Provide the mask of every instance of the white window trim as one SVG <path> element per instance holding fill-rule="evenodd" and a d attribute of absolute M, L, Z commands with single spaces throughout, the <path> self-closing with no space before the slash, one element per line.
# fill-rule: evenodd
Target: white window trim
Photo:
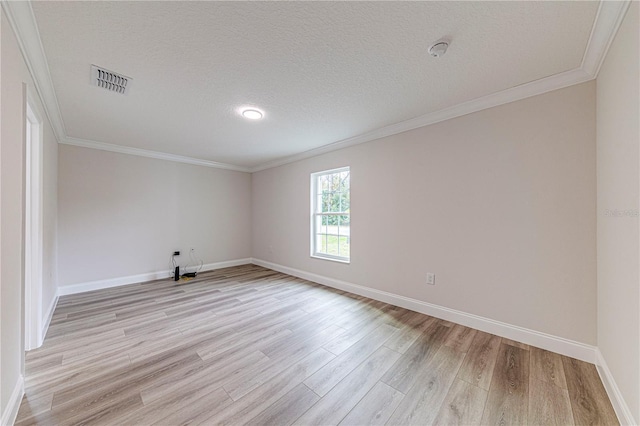
<path fill-rule="evenodd" d="M 315 210 L 316 206 L 317 186 L 318 177 L 325 175 L 349 171 L 350 173 L 350 166 L 343 167 L 311 173 L 310 178 L 310 257 L 317 259 L 326 260 L 342 263 L 350 264 L 351 255 L 347 258 L 342 256 L 338 256 L 316 252 L 315 242 L 316 240 L 316 222 L 315 218 L 316 214 Z M 342 212 L 332 212 L 332 214 L 339 214 Z M 348 178 L 351 179 L 351 174 Z"/>

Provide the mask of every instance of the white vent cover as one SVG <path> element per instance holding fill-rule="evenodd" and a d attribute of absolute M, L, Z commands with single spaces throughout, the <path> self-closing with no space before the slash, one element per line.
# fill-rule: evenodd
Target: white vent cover
<path fill-rule="evenodd" d="M 91 83 L 99 87 L 121 94 L 127 94 L 131 84 L 132 78 L 113 72 L 97 66 L 93 65 L 91 67 Z"/>

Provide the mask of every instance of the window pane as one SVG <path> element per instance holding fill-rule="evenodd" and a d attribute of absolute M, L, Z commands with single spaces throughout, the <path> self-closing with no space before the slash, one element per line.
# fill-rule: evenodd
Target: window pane
<path fill-rule="evenodd" d="M 332 192 L 331 203 L 331 212 L 340 212 L 340 192 L 334 192 L 333 194 Z"/>
<path fill-rule="evenodd" d="M 339 249 L 339 255 L 343 257 L 349 258 L 350 256 L 350 240 L 349 242 L 350 237 L 344 236 L 340 236 Z"/>
<path fill-rule="evenodd" d="M 338 214 L 344 212 L 350 212 L 350 171 L 341 171 L 334 173 L 326 174 L 317 176 L 314 184 L 316 189 L 313 197 L 314 203 L 312 207 L 314 231 L 312 253 L 322 254 L 349 259 L 350 253 L 350 218 L 348 214 Z"/>
<path fill-rule="evenodd" d="M 326 175 L 324 175 L 319 177 L 320 183 L 320 185 L 318 185 L 320 192 L 324 192 L 329 191 L 329 187 L 328 176 Z"/>
<path fill-rule="evenodd" d="M 317 235 L 316 236 L 316 244 L 317 250 L 315 250 L 319 253 L 326 253 L 326 235 L 324 234 L 319 234 Z"/>
<path fill-rule="evenodd" d="M 340 228 L 340 235 L 350 236 L 350 216 L 348 215 L 340 215 L 342 216 L 338 216 L 339 220 Z"/>
<path fill-rule="evenodd" d="M 333 229 L 339 224 L 337 215 L 327 215 L 326 217 L 327 221 L 327 225 L 329 225 L 328 230 L 329 228 L 329 233 L 334 234 L 338 233 L 336 229 Z"/>
<path fill-rule="evenodd" d="M 349 192 L 345 192 L 347 193 L 341 193 L 340 196 L 340 204 L 341 208 L 340 212 L 349 212 L 350 208 L 350 199 Z"/>
<path fill-rule="evenodd" d="M 343 257 L 350 257 L 350 215 L 338 215 L 339 221 L 339 255 Z"/>
<path fill-rule="evenodd" d="M 322 234 L 326 233 L 326 226 L 327 224 L 326 217 L 319 215 L 315 217 L 316 225 L 316 233 L 318 234 Z"/>
<path fill-rule="evenodd" d="M 349 189 L 350 184 L 350 180 L 349 178 L 350 172 L 342 172 L 340 173 L 341 185 L 341 190 L 344 191 L 348 191 Z"/>
<path fill-rule="evenodd" d="M 322 197 L 322 207 L 320 211 L 323 212 L 327 212 L 331 211 L 331 201 L 332 203 L 331 197 L 331 193 L 323 193 L 321 197 Z"/>
<path fill-rule="evenodd" d="M 327 240 L 326 253 L 331 255 L 338 256 L 339 254 L 338 240 L 338 236 L 336 235 L 327 235 Z"/>
<path fill-rule="evenodd" d="M 337 216 L 332 216 L 331 219 L 331 226 L 328 228 L 329 230 L 328 234 L 335 236 L 339 236 L 339 217 Z"/>

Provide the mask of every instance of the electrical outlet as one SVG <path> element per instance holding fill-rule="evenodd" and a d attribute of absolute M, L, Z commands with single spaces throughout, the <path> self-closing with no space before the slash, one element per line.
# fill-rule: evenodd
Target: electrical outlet
<path fill-rule="evenodd" d="M 427 273 L 427 277 L 426 282 L 428 285 L 435 285 L 435 274 L 433 273 Z"/>
<path fill-rule="evenodd" d="M 269 253 L 272 254 L 273 252 L 273 245 L 269 245 L 268 248 Z"/>
<path fill-rule="evenodd" d="M 174 251 L 173 256 L 178 256 L 180 255 L 180 251 Z"/>

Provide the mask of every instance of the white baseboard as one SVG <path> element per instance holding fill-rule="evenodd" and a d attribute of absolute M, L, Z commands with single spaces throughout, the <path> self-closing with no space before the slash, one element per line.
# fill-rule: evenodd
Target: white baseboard
<path fill-rule="evenodd" d="M 58 287 L 58 294 L 61 296 L 74 294 L 132 284 L 167 278 L 173 276 L 173 271 L 168 270 L 154 272 L 120 277 L 110 279 L 93 281 L 84 283 L 62 286 Z M 245 258 L 226 261 L 211 263 L 203 265 L 202 271 L 207 271 L 229 267 L 242 265 L 251 263 L 251 258 Z"/>
<path fill-rule="evenodd" d="M 159 271 L 157 272 L 147 273 L 127 276 L 114 278 L 103 280 L 99 280 L 76 284 L 60 286 L 58 290 L 60 296 L 75 294 L 91 291 L 121 286 L 155 280 L 168 277 L 169 271 Z"/>
<path fill-rule="evenodd" d="M 251 264 L 251 258 L 242 258 L 244 259 L 239 259 L 228 261 L 218 262 L 214 263 L 204 264 L 201 271 L 208 271 L 225 268 L 244 265 Z"/>
<path fill-rule="evenodd" d="M 56 293 L 53 298 L 48 309 L 44 318 L 44 321 L 38 337 L 38 347 L 41 346 L 44 341 L 47 332 L 51 322 L 57 303 L 59 299 L 59 289 L 57 289 Z"/>
<path fill-rule="evenodd" d="M 600 350 L 596 349 L 596 355 L 597 359 L 595 364 L 598 372 L 616 413 L 619 421 L 621 425 L 637 425 L 638 423 L 634 419 L 632 414 L 618 387 L 612 374 Z"/>
<path fill-rule="evenodd" d="M 449 321 L 503 337 L 521 342 L 591 363 L 596 363 L 596 347 L 556 336 L 471 314 L 403 296 L 315 274 L 254 258 L 251 263 L 261 266 L 331 287 L 349 292 Z"/>
<path fill-rule="evenodd" d="M 15 422 L 24 393 L 24 379 L 22 375 L 20 375 L 16 383 L 13 391 L 8 402 L 5 410 L 2 414 L 1 423 L 2 426 L 12 426 Z"/>

